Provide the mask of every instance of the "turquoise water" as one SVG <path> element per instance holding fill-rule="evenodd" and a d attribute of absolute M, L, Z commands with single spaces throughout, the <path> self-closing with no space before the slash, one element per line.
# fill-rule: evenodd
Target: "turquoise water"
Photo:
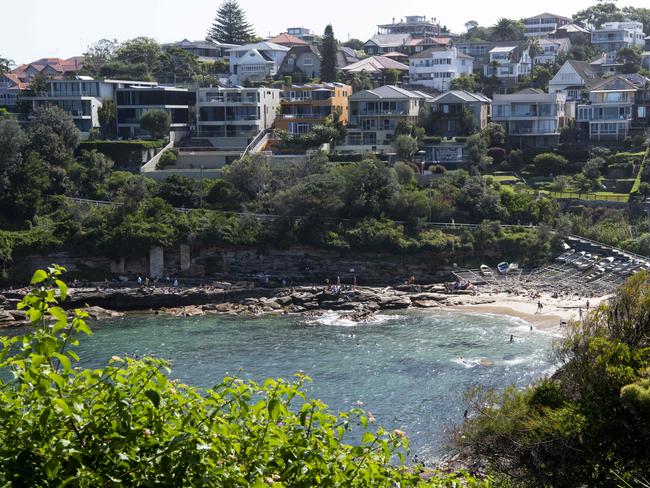
<path fill-rule="evenodd" d="M 84 338 L 79 352 L 84 366 L 102 367 L 111 355 L 154 355 L 172 361 L 172 376 L 195 386 L 212 386 L 228 373 L 259 380 L 269 377 L 289 377 L 301 369 L 314 379 L 307 391 L 338 410 L 352 408 L 358 400 L 376 417 L 377 423 L 391 429 L 399 428 L 407 433 L 411 441 L 412 454 L 426 460 L 440 453 L 445 441 L 444 433 L 450 426 L 461 422 L 466 406 L 462 394 L 475 385 L 502 387 L 512 384 L 526 385 L 541 375 L 553 371 L 548 355 L 553 337 L 543 332 L 531 331 L 525 322 L 501 316 L 440 311 L 410 311 L 381 315 L 375 323 L 355 324 L 341 319 L 334 312 L 314 319 L 295 316 L 250 318 L 223 316 L 180 318 L 165 316 L 135 316 L 93 325 L 93 337 Z M 487 359 L 494 364 L 487 368 L 480 363 Z M 515 334 L 515 343 L 509 343 L 510 334 Z"/>

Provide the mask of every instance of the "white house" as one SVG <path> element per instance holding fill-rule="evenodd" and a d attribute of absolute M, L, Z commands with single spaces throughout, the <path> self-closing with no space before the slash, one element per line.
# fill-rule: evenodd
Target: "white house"
<path fill-rule="evenodd" d="M 534 56 L 533 65 L 544 64 L 552 64 L 556 62 L 558 55 L 568 53 L 571 47 L 571 43 L 569 38 L 559 38 L 555 39 L 541 39 L 537 41 L 542 52 Z"/>
<path fill-rule="evenodd" d="M 599 47 L 606 53 L 614 53 L 625 47 L 631 47 L 635 46 L 643 48 L 645 43 L 645 36 L 643 30 L 643 23 L 635 21 L 629 21 L 627 22 L 607 22 L 603 24 L 601 28 L 593 30 L 591 40 L 594 45 Z"/>
<path fill-rule="evenodd" d="M 289 49 L 288 47 L 283 46 L 270 42 L 267 41 L 240 46 L 227 50 L 230 57 L 230 79 L 233 84 L 240 84 L 247 80 L 260 81 L 276 75 Z"/>
<path fill-rule="evenodd" d="M 444 91 L 449 89 L 450 82 L 454 79 L 462 75 L 472 74 L 473 70 L 473 57 L 458 51 L 455 47 L 433 47 L 414 55 L 409 58 L 409 73 L 410 83 L 414 85 L 420 85 L 440 91 Z"/>
<path fill-rule="evenodd" d="M 529 47 L 524 43 L 514 43 L 511 45 L 493 47 L 489 52 L 489 61 L 484 67 L 484 75 L 488 77 L 495 76 L 500 79 L 505 80 L 516 81 L 520 76 L 527 75 L 531 72 L 531 61 Z"/>

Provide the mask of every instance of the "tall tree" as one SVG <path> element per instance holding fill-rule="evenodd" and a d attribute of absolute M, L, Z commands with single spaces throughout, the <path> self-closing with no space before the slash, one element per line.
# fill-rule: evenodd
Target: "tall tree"
<path fill-rule="evenodd" d="M 27 131 L 29 139 L 29 149 L 33 150 L 44 160 L 51 165 L 65 165 L 73 159 L 74 150 L 78 147 L 80 134 L 71 116 L 60 108 L 56 106 L 41 106 L 34 113 L 33 117 L 30 121 Z"/>
<path fill-rule="evenodd" d="M 588 28 L 600 28 L 604 22 L 621 21 L 625 20 L 625 16 L 615 3 L 611 2 L 599 2 L 592 6 L 578 12 L 573 17 L 574 21 Z"/>
<path fill-rule="evenodd" d="M 335 38 L 331 24 L 328 24 L 325 29 L 322 44 L 321 80 L 329 82 L 337 80 L 336 71 L 336 62 L 337 42 Z"/>
<path fill-rule="evenodd" d="M 225 0 L 218 9 L 213 23 L 208 32 L 207 38 L 216 42 L 232 44 L 244 44 L 250 41 L 254 36 L 254 30 L 251 24 L 247 22 L 245 13 L 236 0 Z"/>
<path fill-rule="evenodd" d="M 114 58 L 116 49 L 118 45 L 117 40 L 101 39 L 88 47 L 86 52 L 84 54 L 84 60 L 83 64 L 85 72 L 88 72 L 91 76 L 98 77 L 100 73 L 101 68 Z"/>
<path fill-rule="evenodd" d="M 521 39 L 523 36 L 523 29 L 519 22 L 506 18 L 499 18 L 496 24 L 492 28 L 492 40 L 497 41 L 504 41 Z"/>
<path fill-rule="evenodd" d="M 152 38 L 144 37 L 138 37 L 126 41 L 117 49 L 115 57 L 117 61 L 131 65 L 142 64 L 146 65 L 149 73 L 153 73 L 158 64 L 161 53 L 161 45 Z"/>

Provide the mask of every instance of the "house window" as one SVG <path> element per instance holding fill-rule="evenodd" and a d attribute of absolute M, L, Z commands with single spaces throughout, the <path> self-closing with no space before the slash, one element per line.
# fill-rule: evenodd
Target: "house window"
<path fill-rule="evenodd" d="M 303 63 L 304 66 L 312 66 L 313 64 L 313 59 L 311 58 L 304 58 Z"/>
<path fill-rule="evenodd" d="M 638 118 L 642 119 L 645 118 L 646 118 L 646 107 L 644 106 L 639 106 L 638 109 Z"/>

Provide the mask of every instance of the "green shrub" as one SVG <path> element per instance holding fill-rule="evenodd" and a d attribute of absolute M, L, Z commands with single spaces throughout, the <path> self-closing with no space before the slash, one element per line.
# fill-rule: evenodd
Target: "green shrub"
<path fill-rule="evenodd" d="M 30 317 L 34 329 L 21 336 L 1 337 L 0 372 L 0 397 L 3 420 L 0 424 L 0 482 L 5 486 L 271 486 L 407 486 L 489 486 L 463 474 L 423 480 L 417 470 L 406 469 L 403 463 L 408 440 L 402 431 L 366 430 L 373 417 L 359 409 L 333 414 L 322 401 L 307 399 L 302 387 L 310 379 L 300 372 L 290 381 L 269 379 L 260 384 L 228 376 L 212 388 L 200 390 L 170 379 L 169 363 L 149 356 L 141 359 L 113 356 L 104 368 L 86 369 L 76 368 L 78 335 L 92 333 L 85 322 L 89 314 L 77 309 L 70 320 L 59 304 L 66 299 L 67 287 L 60 277 L 65 269 L 56 266 L 35 272 L 31 281 L 34 288 L 18 306 Z M 354 446 L 345 442 L 356 424 L 364 431 Z"/>
<path fill-rule="evenodd" d="M 159 148 L 165 145 L 164 141 L 159 140 L 149 141 L 140 141 L 135 140 L 131 141 L 82 141 L 77 149 L 77 154 L 81 154 L 82 150 L 90 151 L 95 150 L 106 155 L 114 161 L 117 166 L 125 167 L 132 166 L 140 166 L 143 160 L 142 155 L 143 151 L 153 148 Z"/>
<path fill-rule="evenodd" d="M 165 150 L 161 156 L 156 166 L 157 169 L 163 169 L 175 165 L 176 161 L 177 161 L 177 157 L 176 153 L 172 150 Z"/>
<path fill-rule="evenodd" d="M 442 137 L 438 136 L 427 136 L 423 138 L 423 142 L 426 144 L 430 144 L 437 145 L 442 143 Z"/>

